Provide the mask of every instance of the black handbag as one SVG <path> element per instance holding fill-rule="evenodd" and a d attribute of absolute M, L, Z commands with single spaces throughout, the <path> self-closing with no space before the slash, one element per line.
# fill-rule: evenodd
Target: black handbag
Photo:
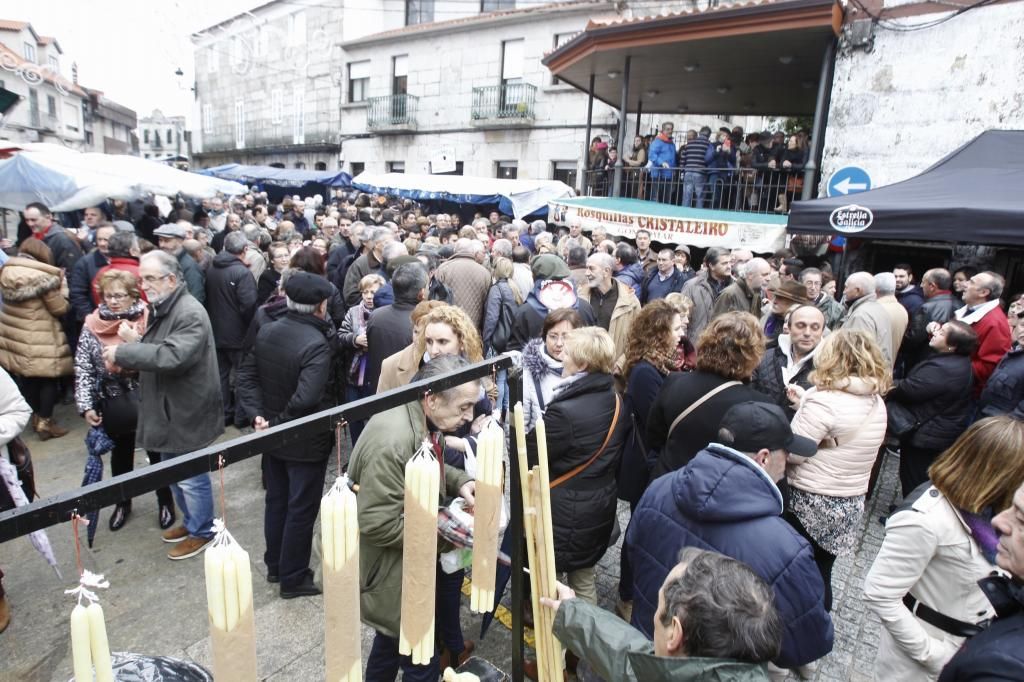
<path fill-rule="evenodd" d="M 113 397 L 102 399 L 101 404 L 102 426 L 109 436 L 114 437 L 125 435 L 134 432 L 137 426 L 139 406 L 138 391 L 132 391 L 124 390 L 124 392 Z"/>
<path fill-rule="evenodd" d="M 896 402 L 892 402 L 887 405 L 887 423 L 889 433 L 901 439 L 909 437 L 921 426 L 921 422 L 913 413 L 910 409 L 901 403 Z"/>

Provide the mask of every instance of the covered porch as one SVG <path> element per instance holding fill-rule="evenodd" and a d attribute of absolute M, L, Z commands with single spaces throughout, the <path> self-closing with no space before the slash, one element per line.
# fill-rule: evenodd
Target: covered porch
<path fill-rule="evenodd" d="M 586 144 L 581 150 L 586 168 L 581 186 L 582 195 L 635 199 L 639 204 L 648 203 L 648 215 L 660 215 L 666 203 L 685 212 L 709 208 L 719 212 L 786 214 L 789 202 L 815 197 L 838 37 L 843 20 L 843 10 L 837 0 L 784 0 L 755 4 L 740 4 L 663 16 L 590 25 L 572 39 L 547 55 L 542 61 L 558 79 L 589 94 Z M 640 115 L 655 114 L 664 122 L 683 116 L 724 114 L 811 118 L 806 162 L 798 169 L 757 169 L 737 154 L 735 167 L 685 175 L 677 162 L 668 168 L 630 167 L 623 162 L 635 136 L 641 135 Z M 618 109 L 617 137 L 612 143 L 620 151 L 613 167 L 592 168 L 589 159 L 594 98 Z M 677 150 L 685 143 L 685 130 L 675 130 L 673 143 Z"/>

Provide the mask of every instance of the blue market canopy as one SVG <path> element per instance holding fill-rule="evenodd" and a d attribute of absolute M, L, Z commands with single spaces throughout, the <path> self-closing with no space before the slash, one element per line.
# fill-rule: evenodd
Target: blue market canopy
<path fill-rule="evenodd" d="M 268 184 L 280 187 L 299 188 L 309 184 L 317 184 L 333 187 L 350 187 L 352 178 L 348 173 L 340 172 L 297 169 L 285 169 L 268 166 L 244 165 L 231 163 L 211 168 L 194 171 L 200 174 L 248 184 Z"/>
<path fill-rule="evenodd" d="M 703 248 L 713 247 L 745 248 L 757 253 L 771 253 L 785 245 L 785 216 L 719 210 L 699 209 L 628 198 L 582 197 L 550 202 L 548 222 L 561 226 L 579 226 L 586 232 L 603 225 L 608 234 L 634 239 L 638 230 L 646 230 L 653 241 L 663 244 L 682 244 Z"/>
<path fill-rule="evenodd" d="M 98 205 L 110 198 L 128 201 L 159 195 L 171 197 L 181 194 L 188 197 L 209 198 L 218 194 L 235 195 L 246 193 L 244 185 L 211 177 L 205 177 L 179 170 L 164 164 L 133 156 L 80 153 L 72 150 L 48 151 L 22 151 L 0 162 L 0 207 L 19 210 L 30 202 L 42 202 L 54 211 L 70 211 Z"/>
<path fill-rule="evenodd" d="M 787 229 L 790 233 L 843 233 L 861 238 L 956 242 L 994 245 L 1003 244 L 1019 246 L 1024 244 L 1024 202 L 1021 198 L 1021 189 L 1024 185 L 1024 131 L 1006 130 L 989 130 L 959 148 L 920 174 L 907 180 L 853 195 L 794 202 L 791 206 Z"/>
<path fill-rule="evenodd" d="M 364 172 L 351 181 L 353 187 L 367 193 L 385 194 L 421 201 L 441 201 L 459 204 L 482 205 L 497 205 L 500 211 L 516 218 L 522 218 L 546 210 L 549 202 L 574 196 L 573 189 L 560 181 L 548 180 L 504 179 L 450 175 L 425 175 L 398 173 L 377 174 Z"/>

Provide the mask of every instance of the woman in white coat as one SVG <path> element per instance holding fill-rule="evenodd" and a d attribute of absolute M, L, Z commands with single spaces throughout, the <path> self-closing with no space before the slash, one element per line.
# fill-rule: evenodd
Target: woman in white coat
<path fill-rule="evenodd" d="M 785 519 L 810 542 L 825 585 L 825 609 L 831 611 L 831 570 L 837 556 L 852 553 L 859 537 L 871 469 L 886 433 L 887 413 L 882 396 L 891 385 L 891 370 L 874 338 L 862 331 L 840 330 L 825 338 L 815 355 L 815 369 L 809 377 L 813 386 L 805 392 L 794 384 L 788 388 L 790 399 L 799 403 L 791 425 L 793 432 L 819 442 L 818 453 L 812 458 L 791 457 L 786 473 L 790 490 Z"/>
<path fill-rule="evenodd" d="M 932 486 L 919 488 L 888 520 L 884 542 L 864 582 L 864 600 L 883 622 L 875 669 L 875 679 L 888 681 L 934 680 L 968 635 L 978 632 L 978 623 L 994 615 L 991 606 L 977 581 L 994 571 L 998 536 L 990 524 L 994 514 L 1011 506 L 1015 490 L 1024 482 L 1024 422 L 1005 416 L 984 419 L 974 424 L 928 469 Z"/>

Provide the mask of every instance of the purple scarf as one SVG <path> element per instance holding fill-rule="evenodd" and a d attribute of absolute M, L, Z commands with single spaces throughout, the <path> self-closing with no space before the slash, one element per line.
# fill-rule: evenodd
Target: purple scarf
<path fill-rule="evenodd" d="M 981 514 L 974 514 L 959 508 L 958 511 L 970 530 L 972 537 L 981 549 L 983 554 L 990 564 L 995 565 L 995 561 L 998 541 L 998 536 L 992 524 L 992 515 L 986 511 Z"/>

